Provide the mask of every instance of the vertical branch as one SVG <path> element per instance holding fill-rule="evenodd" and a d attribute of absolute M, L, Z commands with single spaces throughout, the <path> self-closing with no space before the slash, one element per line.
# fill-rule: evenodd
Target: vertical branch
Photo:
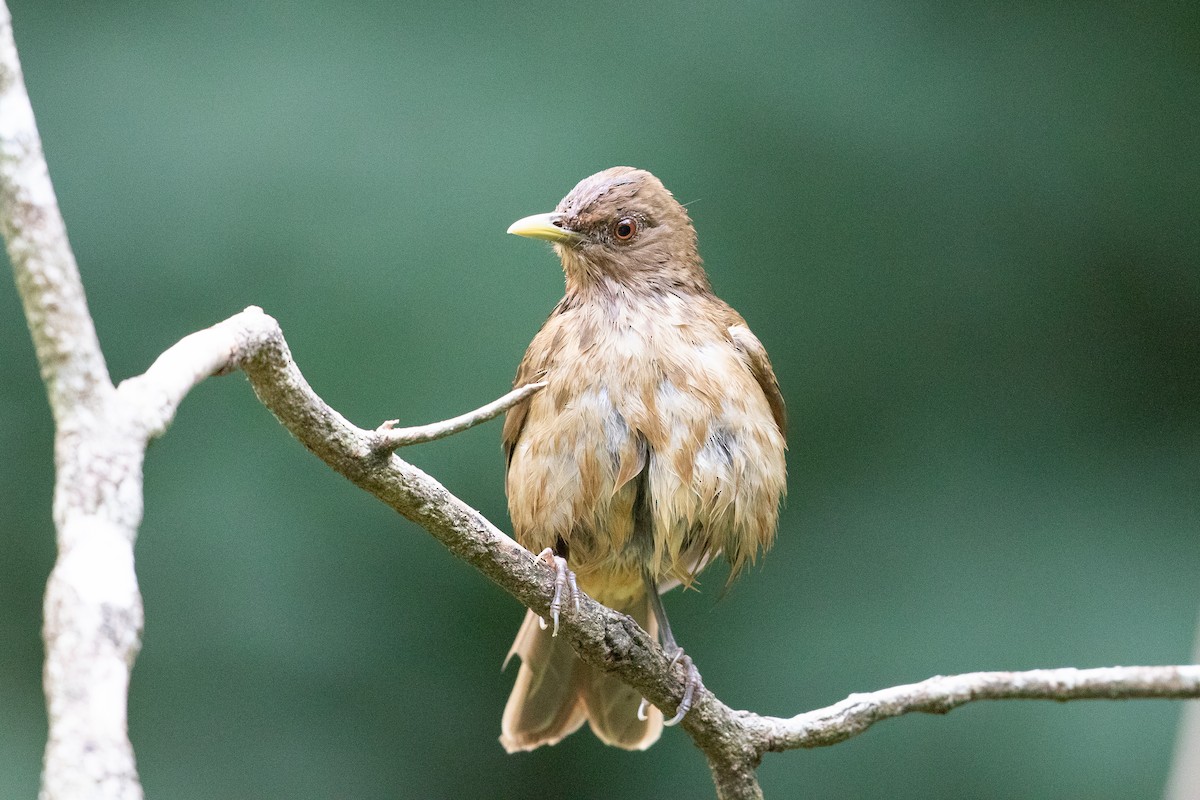
<path fill-rule="evenodd" d="M 764 795 L 757 778 L 756 769 L 758 761 L 757 756 L 742 763 L 721 763 L 709 756 L 708 760 L 718 800 L 763 800 Z"/>
<path fill-rule="evenodd" d="M 127 732 L 127 697 L 130 671 L 140 645 L 143 610 L 133 565 L 133 544 L 142 513 L 142 461 L 147 434 L 119 404 L 106 367 L 49 174 L 20 66 L 8 8 L 0 1 L 0 232 L 5 240 L 56 425 L 54 519 L 57 530 L 58 555 L 46 589 L 43 633 L 46 649 L 44 679 L 49 725 L 40 796 L 45 800 L 76 798 L 140 800 L 142 793 Z"/>
<path fill-rule="evenodd" d="M 19 62 L 8 8 L 0 1 L 0 209 L 0 233 L 4 237 L 56 421 L 74 405 L 88 400 L 112 386 L 87 306 L 83 288 L 52 185 Z"/>

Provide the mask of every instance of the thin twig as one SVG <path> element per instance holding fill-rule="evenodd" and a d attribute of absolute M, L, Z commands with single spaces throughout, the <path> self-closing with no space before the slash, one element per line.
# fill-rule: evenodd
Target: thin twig
<path fill-rule="evenodd" d="M 982 700 L 1027 699 L 1063 701 L 1094 699 L 1188 699 L 1200 696 L 1200 666 L 1139 666 L 1084 669 L 1069 668 L 1032 670 L 1020 672 L 979 672 L 948 676 L 937 676 L 915 684 L 897 686 L 866 694 L 855 694 L 831 706 L 801 714 L 789 719 L 763 718 L 763 723 L 770 729 L 771 751 L 828 746 L 856 736 L 879 721 L 911 713 L 944 714 L 967 703 Z"/>
<path fill-rule="evenodd" d="M 377 452 L 392 452 L 401 447 L 433 441 L 461 432 L 498 416 L 524 400 L 545 386 L 545 381 L 526 384 L 477 409 L 447 420 L 419 426 L 396 428 L 397 420 L 385 421 L 375 432 L 375 440 L 373 449 Z"/>

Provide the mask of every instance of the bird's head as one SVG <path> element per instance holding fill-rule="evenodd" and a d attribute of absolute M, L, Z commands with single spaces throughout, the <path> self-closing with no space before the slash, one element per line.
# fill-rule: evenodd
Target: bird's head
<path fill-rule="evenodd" d="M 561 260 L 569 291 L 616 284 L 630 288 L 706 291 L 710 290 L 697 249 L 696 235 L 686 210 L 652 173 L 629 167 L 613 167 L 586 178 L 564 197 L 553 212 L 526 217 L 510 225 L 508 233 L 551 241 Z"/>

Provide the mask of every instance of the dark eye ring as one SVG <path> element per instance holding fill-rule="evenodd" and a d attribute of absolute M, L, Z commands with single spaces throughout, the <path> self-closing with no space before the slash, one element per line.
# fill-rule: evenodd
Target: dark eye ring
<path fill-rule="evenodd" d="M 623 217 L 615 225 L 613 230 L 615 238 L 619 241 L 626 242 L 630 240 L 637 234 L 639 226 L 637 220 L 631 217 Z"/>

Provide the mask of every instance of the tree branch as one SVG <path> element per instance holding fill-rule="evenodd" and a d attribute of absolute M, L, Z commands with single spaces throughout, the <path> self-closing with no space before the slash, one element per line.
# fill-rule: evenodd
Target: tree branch
<path fill-rule="evenodd" d="M 338 472 L 432 534 L 455 554 L 477 568 L 504 590 L 539 614 L 547 615 L 554 571 L 419 469 L 378 447 L 379 432 L 357 428 L 325 403 L 308 384 L 296 366 L 277 322 L 254 306 L 211 329 L 190 336 L 159 359 L 145 377 L 161 367 L 161 374 L 190 376 L 240 366 L 261 401 L 299 441 Z M 694 707 L 681 724 L 708 759 L 721 798 L 761 797 L 754 772 L 764 753 L 831 745 L 858 735 L 879 721 L 909 713 L 945 713 L 968 702 L 989 699 L 1039 699 L 1054 700 L 1200 697 L 1200 665 L 969 673 L 853 696 L 831 706 L 785 719 L 732 710 L 705 688 L 699 687 Z M 585 662 L 619 675 L 667 713 L 675 708 L 683 690 L 683 674 L 634 621 L 583 596 L 580 613 L 569 605 L 563 609 L 563 631 Z M 510 395 L 456 420 L 473 419 L 514 397 Z M 207 341 L 215 351 L 201 355 L 192 345 Z M 187 369 L 188 362 L 197 357 L 202 369 Z M 439 423 L 423 429 L 439 431 L 451 423 Z"/>
<path fill-rule="evenodd" d="M 1020 672 L 980 672 L 949 676 L 937 676 L 918 683 L 893 687 L 868 694 L 855 694 L 834 705 L 798 715 L 789 719 L 762 718 L 769 731 L 771 751 L 828 746 L 856 736 L 879 721 L 915 712 L 944 714 L 966 703 L 982 700 L 1025 699 L 1065 701 L 1091 699 L 1188 699 L 1200 696 L 1200 666 L 1134 666 L 1087 669 L 1043 669 Z"/>
<path fill-rule="evenodd" d="M 45 690 L 49 725 L 40 796 L 46 800 L 83 797 L 139 800 L 142 794 L 127 730 L 127 698 L 130 670 L 140 647 L 143 612 L 133 564 L 133 543 L 142 512 L 142 461 L 145 448 L 128 435 L 127 418 L 120 414 L 50 179 L 20 66 L 7 7 L 0 0 L 0 223 L 55 421 L 55 481 L 54 508 L 58 553 L 44 596 Z"/>
<path fill-rule="evenodd" d="M 534 382 L 515 388 L 507 394 L 478 409 L 447 420 L 420 426 L 404 428 L 394 428 L 399 420 L 389 420 L 377 429 L 375 447 L 378 452 L 391 452 L 404 446 L 432 441 L 458 433 L 495 418 L 545 386 L 545 382 Z"/>
<path fill-rule="evenodd" d="M 62 217 L 55 196 L 17 54 L 9 10 L 0 1 L 0 209 L 0 233 L 5 240 L 55 420 L 71 403 L 93 401 L 95 392 L 104 393 L 112 388 Z"/>

